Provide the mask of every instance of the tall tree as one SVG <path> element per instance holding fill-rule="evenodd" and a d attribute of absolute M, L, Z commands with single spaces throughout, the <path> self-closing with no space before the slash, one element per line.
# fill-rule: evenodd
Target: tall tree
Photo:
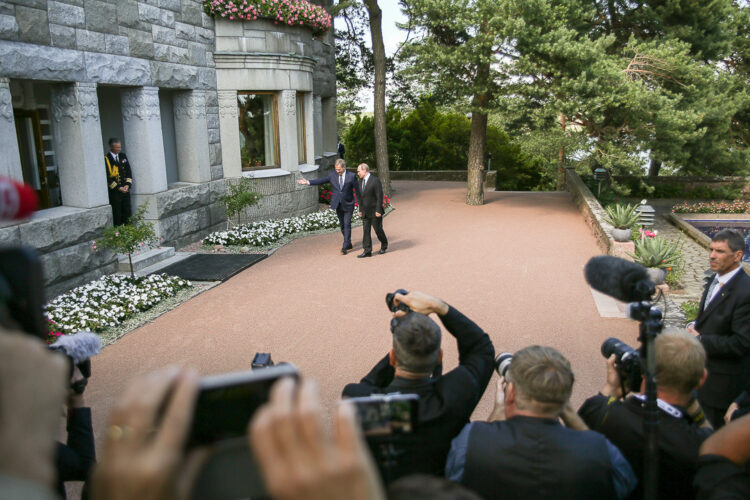
<path fill-rule="evenodd" d="M 363 0 L 368 12 L 374 62 L 375 75 L 374 88 L 374 123 L 375 155 L 378 174 L 382 184 L 385 195 L 391 195 L 391 185 L 388 152 L 388 143 L 386 127 L 386 110 L 385 103 L 386 81 L 386 67 L 387 63 L 382 32 L 382 12 L 376 0 Z"/>
<path fill-rule="evenodd" d="M 468 161 L 467 205 L 483 205 L 483 183 L 488 113 L 492 108 L 494 99 L 504 78 L 504 69 L 511 52 L 505 32 L 506 12 L 506 0 L 404 0 L 409 21 L 415 32 L 415 39 L 404 46 L 403 55 L 409 62 L 408 74 L 417 79 L 436 96 L 445 102 L 452 102 L 457 108 L 471 113 L 471 130 Z"/>

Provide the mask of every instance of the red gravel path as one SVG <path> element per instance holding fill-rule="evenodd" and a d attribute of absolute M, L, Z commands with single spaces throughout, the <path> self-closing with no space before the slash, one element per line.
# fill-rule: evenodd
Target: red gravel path
<path fill-rule="evenodd" d="M 333 405 L 345 383 L 361 378 L 390 348 L 389 313 L 383 300 L 386 293 L 398 288 L 423 291 L 441 297 L 471 318 L 490 334 L 497 351 L 513 351 L 534 343 L 557 347 L 571 360 L 576 376 L 573 401 L 577 405 L 603 385 L 605 368 L 599 348 L 604 338 L 615 335 L 633 344 L 637 335 L 637 324 L 624 319 L 600 319 L 581 270 L 589 258 L 599 253 L 595 241 L 567 193 L 487 192 L 484 207 L 465 206 L 465 184 L 441 182 L 394 182 L 394 211 L 385 219 L 384 228 L 390 241 L 388 253 L 367 259 L 355 258 L 361 250 L 361 227 L 354 230 L 355 249 L 346 256 L 340 256 L 341 234 L 335 233 L 299 239 L 282 248 L 267 259 L 122 338 L 95 358 L 87 399 L 93 408 L 98 443 L 113 401 L 133 376 L 169 364 L 193 365 L 202 375 L 248 368 L 255 351 L 271 352 L 274 360 L 294 362 L 304 375 L 317 379 L 325 405 Z M 446 334 L 444 369 L 451 369 L 458 362 L 454 340 Z M 494 391 L 494 378 L 473 418 L 488 416 Z"/>

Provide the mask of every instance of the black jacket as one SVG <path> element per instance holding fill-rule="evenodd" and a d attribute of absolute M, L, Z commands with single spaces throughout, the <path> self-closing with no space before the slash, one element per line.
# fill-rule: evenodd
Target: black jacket
<path fill-rule="evenodd" d="M 382 185 L 379 179 L 371 174 L 367 177 L 367 182 L 363 190 L 362 185 L 363 180 L 360 180 L 360 205 L 359 210 L 363 213 L 365 218 L 374 218 L 376 212 L 382 215 L 384 214 L 383 192 Z"/>
<path fill-rule="evenodd" d="M 112 153 L 108 152 L 105 156 L 105 166 L 107 173 L 107 181 L 110 194 L 123 195 L 126 193 L 120 193 L 119 188 L 132 185 L 132 173 L 129 162 L 125 153 L 121 151 L 118 155 L 118 160 L 116 161 Z"/>
<path fill-rule="evenodd" d="M 698 426 L 689 419 L 682 408 L 674 407 L 683 414 L 682 419 L 659 410 L 658 446 L 659 450 L 659 474 L 658 497 L 686 499 L 696 498 L 692 486 L 692 479 L 696 471 L 699 448 L 703 441 L 712 433 L 712 429 Z M 630 498 L 639 499 L 643 497 L 644 455 L 646 444 L 643 426 L 645 411 L 640 400 L 632 397 L 622 401 L 614 400 L 600 394 L 588 399 L 579 409 L 579 413 L 590 429 L 602 433 L 620 450 L 631 465 L 639 480 L 638 486 Z"/>
<path fill-rule="evenodd" d="M 64 482 L 71 481 L 87 481 L 92 469 L 96 462 L 95 444 L 91 418 L 91 408 L 83 408 L 70 409 L 67 421 L 67 444 L 57 443 L 56 465 L 57 473 L 57 490 L 61 497 L 65 498 Z M 82 498 L 87 498 L 87 489 L 85 485 Z"/>
<path fill-rule="evenodd" d="M 355 397 L 368 396 L 374 393 L 410 393 L 419 395 L 418 428 L 413 434 L 403 439 L 396 451 L 399 455 L 395 466 L 384 474 L 386 482 L 408 474 L 423 473 L 443 476 L 446 459 L 452 440 L 468 422 L 487 385 L 492 374 L 494 361 L 494 349 L 489 337 L 480 327 L 451 306 L 448 313 L 440 318 L 447 330 L 456 337 L 459 354 L 459 366 L 444 375 L 416 380 L 394 377 L 394 370 L 387 355 L 357 384 L 348 384 L 343 391 L 343 397 Z"/>
<path fill-rule="evenodd" d="M 702 405 L 725 410 L 750 382 L 750 277 L 741 268 L 738 273 L 725 285 L 714 299 L 703 309 L 708 287 L 704 291 L 700 306 L 700 311 L 695 323 L 695 328 L 700 334 L 700 340 L 707 354 L 706 367 L 708 371 L 708 377 L 705 383 L 699 390 L 699 400 Z"/>

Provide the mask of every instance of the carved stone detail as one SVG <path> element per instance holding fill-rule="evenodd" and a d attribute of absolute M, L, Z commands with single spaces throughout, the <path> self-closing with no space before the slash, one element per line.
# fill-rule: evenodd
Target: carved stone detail
<path fill-rule="evenodd" d="M 124 120 L 129 120 L 134 117 L 143 120 L 156 120 L 160 119 L 160 110 L 159 103 L 158 88 L 152 87 L 144 87 L 137 89 L 122 91 L 122 112 Z"/>
<path fill-rule="evenodd" d="M 75 124 L 80 121 L 85 122 L 91 120 L 99 121 L 99 113 L 98 98 L 96 90 L 96 84 L 92 83 L 76 83 L 74 84 L 58 86 L 53 93 L 51 104 L 55 122 L 59 123 L 62 119 L 66 118 L 72 120 Z"/>
<path fill-rule="evenodd" d="M 10 94 L 9 79 L 7 78 L 0 78 L 0 119 L 8 121 L 12 120 L 13 116 L 12 99 L 11 92 Z"/>
<path fill-rule="evenodd" d="M 294 118 L 296 114 L 296 91 L 290 90 L 283 90 L 281 94 L 283 109 L 287 117 Z"/>
<path fill-rule="evenodd" d="M 218 91 L 219 109 L 220 118 L 233 118 L 238 117 L 239 113 L 237 99 L 237 92 L 229 90 L 230 91 Z"/>
<path fill-rule="evenodd" d="M 205 91 L 195 90 L 190 92 L 181 92 L 174 96 L 174 113 L 175 117 L 188 118 L 192 119 L 201 118 L 206 116 L 206 100 Z"/>

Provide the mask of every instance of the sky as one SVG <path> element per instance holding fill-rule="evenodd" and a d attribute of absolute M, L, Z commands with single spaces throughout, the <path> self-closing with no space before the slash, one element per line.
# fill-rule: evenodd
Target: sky
<path fill-rule="evenodd" d="M 402 31 L 396 26 L 396 22 L 406 22 L 406 18 L 402 13 L 399 4 L 399 0 L 378 0 L 378 4 L 382 11 L 382 27 L 385 50 L 387 55 L 392 55 L 398 47 L 406 39 L 406 31 Z M 373 106 L 372 91 L 368 90 L 362 97 L 362 103 L 366 111 L 373 112 Z M 334 22 L 336 29 L 344 29 L 344 24 L 342 20 L 335 18 Z M 371 46 L 368 30 L 366 43 Z"/>

